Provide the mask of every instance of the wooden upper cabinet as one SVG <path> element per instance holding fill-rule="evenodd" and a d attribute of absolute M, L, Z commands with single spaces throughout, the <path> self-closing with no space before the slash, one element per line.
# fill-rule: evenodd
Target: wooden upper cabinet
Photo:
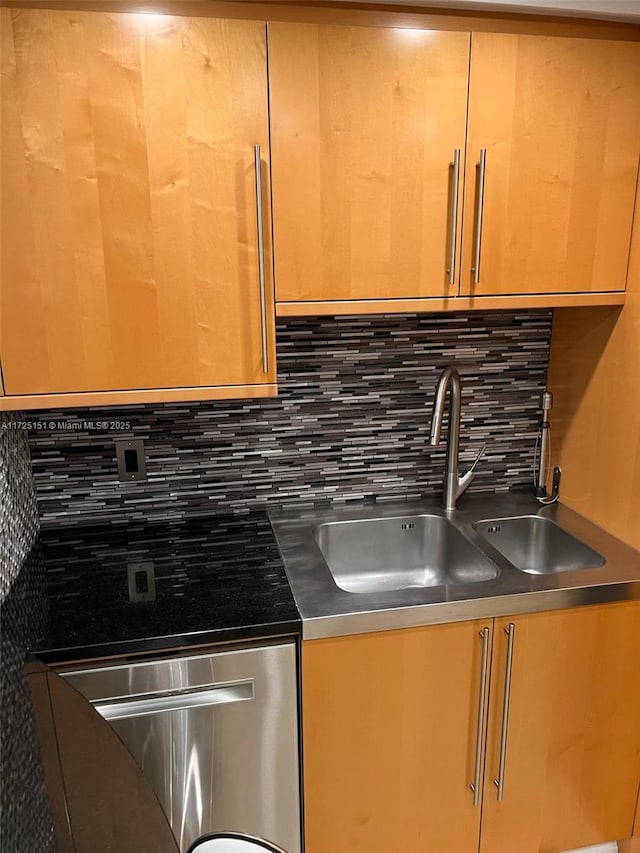
<path fill-rule="evenodd" d="M 478 720 L 483 648 L 481 633 L 486 627 L 486 649 L 490 643 L 490 622 L 471 622 L 303 642 L 302 656 L 302 711 L 304 740 L 305 850 L 309 853 L 477 853 L 481 811 L 469 787 L 475 776 Z"/>
<path fill-rule="evenodd" d="M 481 853 L 558 853 L 631 836 L 640 772 L 640 603 L 622 603 L 496 620 L 483 808 Z M 515 627 L 503 795 L 500 802 L 494 781 L 499 775 L 508 641 L 504 629 L 512 622 Z"/>
<path fill-rule="evenodd" d="M 7 396 L 208 386 L 251 386 L 275 380 L 273 297 L 270 272 L 269 165 L 265 24 L 257 22 L 135 14 L 2 9 L 2 365 Z M 264 373 L 254 145 L 261 146 L 265 255 L 265 312 L 269 368 Z"/>
<path fill-rule="evenodd" d="M 277 301 L 332 300 L 441 296 L 454 292 L 447 273 L 451 251 L 454 150 L 464 150 L 470 34 L 394 28 L 372 28 L 271 22 L 269 26 L 269 64 L 271 107 L 275 273 Z"/>
<path fill-rule="evenodd" d="M 625 288 L 640 146 L 640 43 L 540 36 L 473 33 L 472 42 L 461 293 L 481 295 L 621 291 Z M 480 151 L 486 151 L 479 280 L 474 282 L 480 184 Z"/>

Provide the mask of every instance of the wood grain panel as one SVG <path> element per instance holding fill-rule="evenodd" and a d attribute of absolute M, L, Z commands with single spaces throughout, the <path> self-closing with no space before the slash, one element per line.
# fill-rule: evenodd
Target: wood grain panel
<path fill-rule="evenodd" d="M 619 842 L 618 848 L 620 853 L 640 853 L 640 825 L 636 828 L 636 832 L 633 837 Z"/>
<path fill-rule="evenodd" d="M 0 202 L 1 206 L 0 273 L 0 342 L 3 354 L 8 350 L 13 351 L 15 360 L 26 371 L 35 375 L 39 370 L 44 384 L 49 382 L 49 369 L 45 330 L 47 325 L 42 311 L 43 297 L 35 243 L 35 235 L 31 220 L 29 179 L 20 109 L 20 87 L 10 9 L 0 9 L 0 28 L 1 48 L 0 56 L 2 93 L 1 116 L 2 144 L 0 148 Z M 5 284 L 10 277 L 21 284 L 18 292 L 14 289 L 14 298 L 22 300 L 29 308 L 30 339 L 26 338 L 16 323 L 6 322 L 9 295 Z M 3 383 L 5 387 L 9 378 L 4 376 L 7 366 L 3 364 Z"/>
<path fill-rule="evenodd" d="M 47 394 L 28 396 L 16 396 L 0 397 L 0 411 L 17 411 L 50 408 L 68 408 L 93 406 L 130 405 L 136 403 L 181 402 L 223 399 L 258 398 L 275 397 L 279 394 L 277 384 L 263 384 L 232 386 L 201 386 L 193 388 L 159 389 L 139 389 L 132 391 L 98 392 L 84 392 L 72 394 Z"/>
<path fill-rule="evenodd" d="M 486 623 L 472 622 L 304 642 L 302 653 L 306 851 L 314 853 L 388 853 L 394 851 L 417 853 L 432 850 L 444 853 L 476 853 L 481 809 L 474 806 L 469 784 L 473 776 L 482 641 L 478 634 Z"/>
<path fill-rule="evenodd" d="M 556 853 L 629 836 L 632 830 L 640 768 L 640 604 L 624 603 L 496 620 L 484 795 L 481 853 Z M 497 777 L 506 653 L 505 627 L 512 620 L 516 626 L 503 802 L 499 803 L 493 779 Z"/>
<path fill-rule="evenodd" d="M 469 34 L 411 30 L 274 23 L 269 25 L 270 89 L 271 94 L 274 226 L 276 291 L 278 300 L 324 300 L 444 295 L 452 290 L 447 281 L 452 163 L 455 149 L 464 147 L 469 45 Z"/>
<path fill-rule="evenodd" d="M 107 324 L 111 333 L 109 355 L 112 365 L 110 372 L 114 378 L 121 376 L 125 383 L 92 384 L 83 386 L 64 384 L 46 390 L 57 391 L 130 388 L 164 384 L 158 377 L 153 383 L 142 378 L 154 375 L 153 365 L 158 360 L 162 363 L 165 359 L 158 323 L 158 307 L 153 250 L 147 136 L 154 132 L 147 122 L 142 68 L 146 43 L 146 25 L 135 17 L 119 18 L 107 15 L 85 15 L 75 24 L 82 29 L 85 43 L 86 68 L 89 81 L 89 105 L 96 162 L 99 207 L 94 213 L 101 222 L 103 238 L 106 316 L 102 311 L 96 312 L 98 319 Z M 57 315 L 48 319 L 53 326 L 61 321 Z M 49 337 L 57 337 L 55 330 L 49 330 Z"/>
<path fill-rule="evenodd" d="M 3 11 L 3 125 L 2 336 L 2 359 L 6 394 L 15 395 L 256 384 L 275 381 L 272 282 L 267 280 L 268 333 L 271 367 L 266 376 L 262 369 L 256 206 L 253 145 L 262 146 L 263 201 L 269 196 L 265 26 L 261 22 L 68 11 Z M 269 206 L 265 204 L 266 270 L 270 271 Z"/>
<path fill-rule="evenodd" d="M 475 33 L 472 42 L 462 284 L 462 293 L 494 294 L 624 290 L 640 147 L 640 46 L 633 43 Z M 487 149 L 480 282 L 474 286 L 471 276 L 479 149 Z"/>
<path fill-rule="evenodd" d="M 189 87 L 186 73 L 167 76 L 166 68 L 183 67 L 183 46 L 179 37 L 181 25 L 179 21 L 169 18 L 165 22 L 159 20 L 153 30 L 153 38 L 147 39 L 144 70 L 147 97 L 145 101 L 145 119 L 151 131 L 146 138 L 151 199 L 151 217 L 156 286 L 160 295 L 158 302 L 158 326 L 166 346 L 184 353 L 187 361 L 198 362 L 199 332 L 196 295 L 192 289 L 175 288 L 175 282 L 186 276 L 189 280 L 194 278 L 194 237 L 191 225 L 191 189 L 189 151 L 192 144 L 186 124 L 184 106 L 187 102 Z M 163 375 L 160 386 L 170 384 Z"/>
<path fill-rule="evenodd" d="M 119 351 L 116 345 L 112 346 L 112 338 L 109 326 L 108 292 L 105 269 L 104 231 L 100 212 L 100 198 L 97 171 L 95 136 L 87 110 L 91 108 L 91 89 L 85 53 L 85 44 L 82 21 L 64 16 L 52 16 L 52 43 L 59 83 L 58 92 L 61 123 L 75 155 L 66 161 L 68 202 L 71 219 L 66 238 L 75 263 L 75 280 L 78 303 L 75 307 L 77 316 L 67 316 L 67 322 L 78 322 L 81 340 L 74 342 L 85 354 L 85 361 L 92 364 L 96 382 L 108 387 L 109 378 Z M 83 365 L 83 360 L 78 359 L 76 364 Z M 73 252 L 74 236 L 77 249 Z"/>
<path fill-rule="evenodd" d="M 640 29 L 631 22 L 609 21 L 573 16 L 567 17 L 479 10 L 475 11 L 453 9 L 421 8 L 409 5 L 397 6 L 338 4 L 332 0 L 309 0 L 297 3 L 287 0 L 264 2 L 255 0 L 153 0 L 153 3 L 136 4 L 136 9 L 143 8 L 163 14 L 245 19 L 338 24 L 350 26 L 399 27 L 460 31 L 527 33 L 539 35 L 640 41 Z M 118 12 L 133 12 L 131 0 L 0 0 L 0 6 L 20 8 L 77 9 Z"/>
<path fill-rule="evenodd" d="M 640 204 L 637 204 L 626 303 L 623 309 L 605 309 L 559 310 L 554 317 L 549 376 L 549 386 L 554 394 L 554 408 L 551 414 L 553 463 L 563 467 L 562 501 L 636 548 L 640 549 L 640 376 Z"/>
<path fill-rule="evenodd" d="M 600 294 L 596 293 L 507 296 L 493 296 L 439 298 L 435 297 L 420 299 L 351 300 L 282 302 L 276 303 L 276 316 L 299 316 L 382 313 L 467 311 L 505 310 L 595 305 L 624 305 L 626 296 L 624 291 Z"/>

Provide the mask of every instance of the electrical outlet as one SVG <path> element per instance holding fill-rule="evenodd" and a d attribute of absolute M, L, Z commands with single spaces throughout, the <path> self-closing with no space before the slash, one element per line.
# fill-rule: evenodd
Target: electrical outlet
<path fill-rule="evenodd" d="M 153 561 L 141 561 L 127 564 L 129 601 L 133 603 L 154 601 L 156 598 L 155 575 Z"/>
<path fill-rule="evenodd" d="M 146 480 L 146 472 L 144 443 L 142 439 L 135 439 L 117 439 L 114 441 L 116 452 L 119 480 L 123 482 Z"/>

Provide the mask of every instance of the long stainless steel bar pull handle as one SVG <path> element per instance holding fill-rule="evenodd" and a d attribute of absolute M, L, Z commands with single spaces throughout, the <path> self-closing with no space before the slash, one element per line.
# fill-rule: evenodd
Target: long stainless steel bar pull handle
<path fill-rule="evenodd" d="M 265 283 L 264 247 L 263 224 L 262 193 L 261 162 L 261 152 L 260 145 L 254 145 L 254 152 L 257 225 L 258 260 L 260 293 L 261 327 L 262 353 L 262 361 L 263 373 L 268 374 L 268 348 Z"/>
<path fill-rule="evenodd" d="M 479 805 L 480 799 L 481 776 L 482 768 L 482 747 L 484 727 L 486 696 L 488 665 L 488 655 L 490 631 L 488 627 L 484 627 L 479 635 L 482 640 L 482 655 L 477 725 L 477 732 L 475 762 L 474 781 L 469 787 L 473 792 L 473 806 Z"/>
<path fill-rule="evenodd" d="M 476 228 L 472 270 L 473 274 L 473 280 L 475 284 L 479 283 L 480 277 L 481 246 L 482 240 L 484 198 L 486 167 L 486 149 L 481 149 L 478 170 L 477 196 L 476 219 Z"/>
<path fill-rule="evenodd" d="M 154 694 L 121 699 L 114 701 L 93 703 L 96 710 L 107 721 L 118 720 L 172 711 L 186 710 L 213 705 L 229 704 L 254 699 L 254 684 L 252 679 L 244 682 L 215 685 L 210 685 L 203 689 L 188 690 L 176 693 Z"/>
<path fill-rule="evenodd" d="M 493 780 L 498 790 L 497 799 L 500 803 L 504 798 L 504 793 L 506 758 L 509 714 L 511 683 L 515 635 L 515 623 L 509 623 L 508 627 L 504 630 L 508 638 L 506 669 L 503 708 L 501 740 L 499 763 L 499 771 L 498 778 Z"/>
<path fill-rule="evenodd" d="M 452 178 L 453 183 L 452 192 L 451 221 L 449 266 L 446 271 L 449 275 L 449 284 L 454 285 L 455 279 L 457 223 L 458 215 L 459 187 L 460 161 L 461 149 L 455 149 L 454 154 Z"/>

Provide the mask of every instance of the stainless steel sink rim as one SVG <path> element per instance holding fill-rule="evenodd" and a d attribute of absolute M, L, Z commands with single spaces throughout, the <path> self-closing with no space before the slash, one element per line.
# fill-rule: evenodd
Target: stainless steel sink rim
<path fill-rule="evenodd" d="M 308 507 L 295 510 L 270 508 L 268 512 L 303 623 L 303 638 L 309 639 L 391 629 L 580 606 L 588 604 L 640 599 L 640 553 L 561 504 L 542 508 L 530 495 L 509 493 L 475 493 L 465 495 L 454 512 L 446 512 L 436 499 L 414 499 L 403 501 L 356 502 L 318 509 Z M 395 515 L 417 515 L 423 512 L 448 518 L 464 536 L 488 555 L 500 571 L 494 579 L 479 583 L 453 584 L 355 595 L 338 588 L 311 532 L 314 527 L 328 521 L 383 518 Z M 543 575 L 533 575 L 517 570 L 500 553 L 484 543 L 473 524 L 482 520 L 520 516 L 537 515 L 555 520 L 565 530 L 602 555 L 607 564 L 597 568 Z"/>

